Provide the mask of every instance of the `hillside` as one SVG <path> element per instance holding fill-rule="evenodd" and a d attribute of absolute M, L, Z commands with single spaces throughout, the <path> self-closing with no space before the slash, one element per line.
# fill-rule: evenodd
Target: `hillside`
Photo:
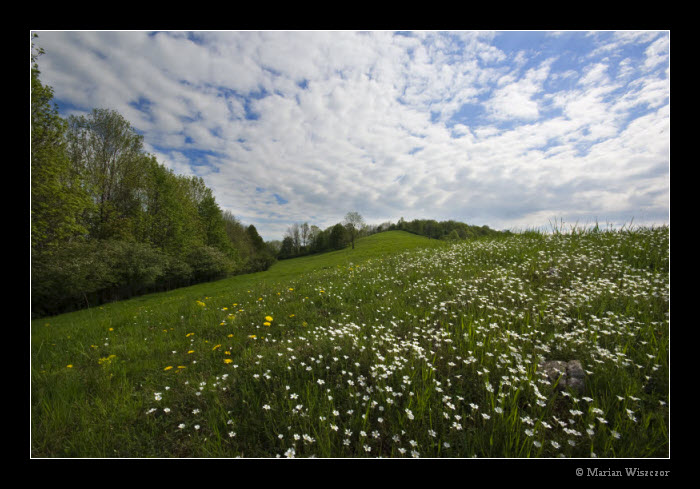
<path fill-rule="evenodd" d="M 357 241 L 355 249 L 281 261 L 265 272 L 235 277 L 32 322 L 32 455 L 39 457 L 308 457 L 591 457 L 655 457 L 668 455 L 668 228 L 646 230 L 542 235 L 532 233 L 449 244 L 402 232 L 380 233 Z M 561 379 L 549 377 L 542 365 L 545 360 L 579 361 L 585 373 L 581 390 L 557 387 Z"/>

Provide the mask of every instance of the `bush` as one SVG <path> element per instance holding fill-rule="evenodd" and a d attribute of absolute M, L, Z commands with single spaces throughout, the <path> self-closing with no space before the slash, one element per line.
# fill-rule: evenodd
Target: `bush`
<path fill-rule="evenodd" d="M 111 240 L 107 241 L 79 241 L 66 243 L 50 252 L 32 254 L 31 287 L 32 313 L 37 316 L 66 312 L 87 306 L 91 307 L 109 301 L 124 299 L 142 293 L 165 288 L 169 280 L 176 283 L 187 282 L 192 279 L 192 270 L 190 266 L 144 243 Z"/>
<path fill-rule="evenodd" d="M 189 264 L 177 258 L 168 255 L 166 266 L 163 287 L 168 290 L 184 286 L 190 285 L 194 278 L 194 270 Z"/>
<path fill-rule="evenodd" d="M 32 266 L 31 274 L 32 312 L 36 315 L 54 314 L 77 308 L 82 302 L 85 306 L 98 291 L 112 286 L 118 282 L 114 271 L 100 256 L 98 243 L 77 241 L 65 244 L 48 252 L 32 254 L 31 260 Z"/>
<path fill-rule="evenodd" d="M 217 249 L 210 246 L 200 246 L 191 251 L 187 257 L 187 264 L 193 269 L 193 277 L 196 282 L 212 280 L 221 277 L 234 270 L 233 264 L 229 258 L 222 252 Z"/>
<path fill-rule="evenodd" d="M 168 265 L 168 256 L 146 243 L 119 241 L 110 240 L 99 242 L 98 253 L 99 259 L 111 269 L 114 281 L 108 289 L 102 291 L 103 295 L 102 301 L 124 299 L 143 292 L 155 289 L 165 276 Z"/>

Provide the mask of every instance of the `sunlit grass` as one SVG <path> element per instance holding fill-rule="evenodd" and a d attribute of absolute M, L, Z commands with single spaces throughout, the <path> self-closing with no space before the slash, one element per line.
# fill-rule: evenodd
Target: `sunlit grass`
<path fill-rule="evenodd" d="M 219 281 L 32 322 L 32 443 L 34 456 L 145 457 L 655 457 L 668 455 L 668 228 L 634 230 L 534 233 L 449 244 L 400 232 L 381 233 L 358 241 L 355 249 L 277 262 L 269 271 Z M 580 360 L 586 372 L 584 392 L 558 391 L 537 366 L 544 360 Z"/>

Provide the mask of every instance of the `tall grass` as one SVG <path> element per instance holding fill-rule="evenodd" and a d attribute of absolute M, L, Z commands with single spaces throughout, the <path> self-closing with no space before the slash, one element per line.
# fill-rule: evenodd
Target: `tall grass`
<path fill-rule="evenodd" d="M 36 457 L 549 457 L 668 457 L 669 231 L 668 227 L 550 233 L 527 232 L 507 237 L 486 238 L 449 245 L 398 231 L 377 234 L 359 241 L 355 249 L 283 261 L 262 272 L 32 322 L 32 454 Z M 586 372 L 584 391 L 558 390 L 540 369 L 542 360 L 580 360 Z"/>

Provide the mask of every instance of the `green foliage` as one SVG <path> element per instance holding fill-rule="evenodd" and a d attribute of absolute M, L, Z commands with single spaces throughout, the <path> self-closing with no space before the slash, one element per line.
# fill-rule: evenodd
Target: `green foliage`
<path fill-rule="evenodd" d="M 168 256 L 147 244 L 143 243 L 108 240 L 94 240 L 90 241 L 74 241 L 58 247 L 50 253 L 33 253 L 32 258 L 32 308 L 36 314 L 51 314 L 84 306 L 94 305 L 110 300 L 124 299 L 144 291 L 155 290 L 160 279 L 166 277 L 172 270 Z"/>
<path fill-rule="evenodd" d="M 388 230 L 401 230 L 428 237 L 432 239 L 458 239 L 473 239 L 481 237 L 490 236 L 508 235 L 509 233 L 490 229 L 488 226 L 475 226 L 452 220 L 444 221 L 417 219 L 410 221 L 405 221 L 403 217 L 397 223 L 388 225 Z"/>
<path fill-rule="evenodd" d="M 115 111 L 106 109 L 94 109 L 88 116 L 70 116 L 68 120 L 67 149 L 73 170 L 82 176 L 84 186 L 94 204 L 86 217 L 88 228 L 91 236 L 97 239 L 128 238 L 133 232 L 131 228 L 132 219 L 140 209 L 139 192 L 144 172 L 142 138 L 120 114 Z"/>
<path fill-rule="evenodd" d="M 194 249 L 187 255 L 187 262 L 192 268 L 195 281 L 206 281 L 220 278 L 233 271 L 231 267 L 232 263 L 223 252 L 214 247 L 205 245 Z"/>
<path fill-rule="evenodd" d="M 236 251 L 239 264 L 236 271 L 238 273 L 248 273 L 267 270 L 276 260 L 277 252 L 269 248 L 252 224 L 246 227 L 237 220 L 230 212 L 227 211 L 222 214 L 226 234 L 233 247 Z"/>
<path fill-rule="evenodd" d="M 87 231 L 78 218 L 89 204 L 86 193 L 82 189 L 80 175 L 72 170 L 68 159 L 64 137 L 68 125 L 58 114 L 57 108 L 52 104 L 53 90 L 40 82 L 37 59 L 44 52 L 40 49 L 35 52 L 32 43 L 31 64 L 31 100 L 30 105 L 31 127 L 31 250 L 44 250 L 54 247 L 59 243 L 83 234 Z"/>
<path fill-rule="evenodd" d="M 347 233 L 346 229 L 342 224 L 338 223 L 332 227 L 330 232 L 328 241 L 331 249 L 337 250 L 341 249 L 346 246 L 347 242 Z"/>

